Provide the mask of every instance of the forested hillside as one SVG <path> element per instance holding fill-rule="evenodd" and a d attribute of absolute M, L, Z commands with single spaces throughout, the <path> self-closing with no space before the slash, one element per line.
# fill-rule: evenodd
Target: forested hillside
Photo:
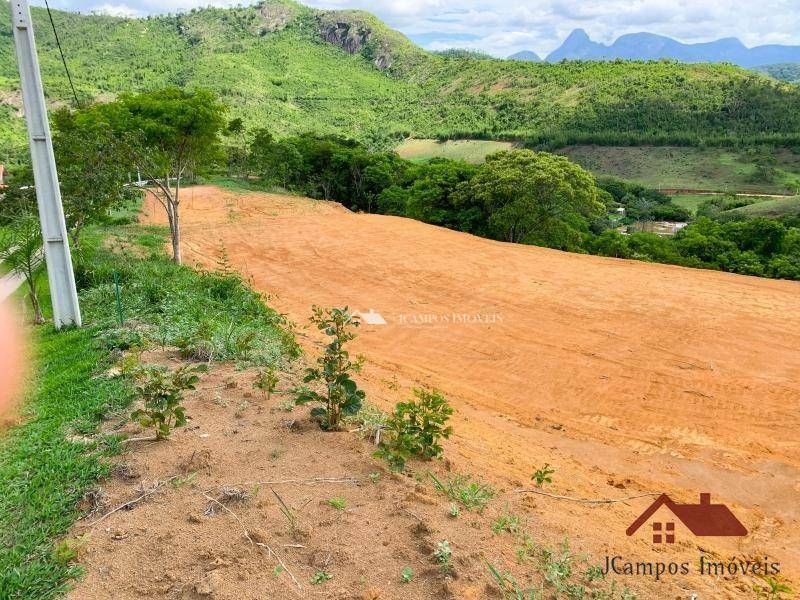
<path fill-rule="evenodd" d="M 357 11 L 317 11 L 286 0 L 270 0 L 259 5 L 245 8 L 195 10 L 185 14 L 133 20 L 53 12 L 81 101 L 110 99 L 120 92 L 145 90 L 170 85 L 207 88 L 218 93 L 231 108 L 231 116 L 242 116 L 248 125 L 265 125 L 280 136 L 309 130 L 347 135 L 377 147 L 404 136 L 511 138 L 554 146 L 580 142 L 629 144 L 639 142 L 693 144 L 741 143 L 753 138 L 795 146 L 800 138 L 800 89 L 727 65 L 686 65 L 668 62 L 576 62 L 547 64 L 428 54 L 369 14 Z M 0 1 L 0 148 L 7 154 L 24 141 L 8 2 Z M 45 11 L 34 9 L 46 93 L 53 104 L 73 102 Z"/>

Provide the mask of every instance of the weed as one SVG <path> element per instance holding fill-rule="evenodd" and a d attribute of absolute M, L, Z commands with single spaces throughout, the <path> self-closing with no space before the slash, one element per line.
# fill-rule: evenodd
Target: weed
<path fill-rule="evenodd" d="M 253 384 L 254 388 L 261 390 L 264 395 L 265 400 L 270 401 L 272 393 L 274 393 L 279 380 L 275 370 L 274 364 L 270 366 L 259 371 L 256 379 Z"/>
<path fill-rule="evenodd" d="M 546 483 L 552 483 L 551 475 L 556 471 L 551 469 L 549 463 L 545 463 L 545 465 L 534 472 L 531 479 L 536 481 L 536 486 L 540 488 Z"/>
<path fill-rule="evenodd" d="M 330 574 L 323 571 L 318 571 L 311 577 L 311 583 L 314 585 L 318 585 L 323 584 L 332 579 L 333 575 Z"/>
<path fill-rule="evenodd" d="M 444 574 L 448 574 L 452 572 L 452 550 L 448 541 L 444 540 L 437 543 L 436 549 L 434 552 L 434 557 L 439 565 L 440 571 Z"/>
<path fill-rule="evenodd" d="M 493 578 L 500 589 L 504 599 L 523 600 L 535 600 L 539 597 L 535 589 L 523 589 L 509 572 L 505 572 L 501 573 L 495 566 L 487 562 L 487 566 Z"/>
<path fill-rule="evenodd" d="M 185 408 L 181 405 L 184 390 L 195 390 L 195 385 L 199 380 L 197 373 L 206 371 L 205 366 L 188 367 L 184 366 L 170 373 L 167 369 L 154 367 L 143 369 L 141 374 L 142 384 L 136 388 L 136 393 L 144 402 L 144 408 L 136 410 L 131 414 L 131 418 L 138 421 L 143 428 L 154 428 L 157 440 L 165 439 L 169 436 L 172 429 L 184 426 L 186 422 Z"/>
<path fill-rule="evenodd" d="M 381 473 L 377 472 L 373 472 L 369 474 L 369 477 L 372 483 L 377 483 L 380 481 L 381 477 Z"/>
<path fill-rule="evenodd" d="M 395 410 L 390 416 L 385 425 L 387 436 L 376 456 L 386 459 L 393 471 L 403 471 L 407 460 L 413 456 L 426 460 L 440 456 L 443 451 L 440 441 L 448 438 L 452 433 L 452 428 L 445 425 L 454 411 L 443 395 L 438 390 L 414 389 L 415 400 L 397 404 Z"/>
<path fill-rule="evenodd" d="M 513 534 L 519 533 L 521 529 L 520 520 L 518 516 L 507 514 L 498 516 L 492 523 L 491 526 L 492 531 L 496 534 L 507 532 Z"/>
<path fill-rule="evenodd" d="M 314 305 L 311 321 L 320 330 L 331 338 L 322 356 L 317 359 L 317 368 L 309 368 L 304 379 L 305 383 L 316 382 L 324 384 L 326 390 L 321 394 L 312 390 L 303 391 L 296 399 L 296 404 L 320 403 L 325 406 L 314 408 L 311 412 L 312 417 L 319 419 L 323 429 L 331 431 L 339 429 L 343 417 L 356 415 L 361 407 L 365 393 L 359 389 L 349 374 L 355 371 L 357 364 L 349 360 L 349 354 L 343 347 L 356 336 L 352 330 L 360 325 L 359 321 L 346 307 L 342 309 L 335 308 L 323 309 Z"/>
<path fill-rule="evenodd" d="M 787 585 L 773 578 L 767 577 L 762 580 L 766 584 L 766 588 L 754 585 L 754 590 L 756 593 L 758 598 L 765 598 L 769 600 L 778 600 L 783 597 L 783 594 L 791 594 L 792 592 L 791 588 Z"/>
<path fill-rule="evenodd" d="M 587 581 L 591 583 L 598 580 L 601 580 L 605 578 L 605 573 L 601 565 L 592 565 L 586 568 L 585 577 Z"/>
<path fill-rule="evenodd" d="M 297 521 L 295 513 L 284 501 L 278 493 L 273 489 L 271 489 L 279 504 L 279 508 L 281 512 L 287 520 L 289 526 L 290 534 L 295 537 L 297 530 Z"/>
<path fill-rule="evenodd" d="M 471 511 L 475 510 L 480 513 L 482 512 L 488 503 L 494 496 L 494 490 L 491 485 L 478 481 L 473 481 L 470 476 L 458 475 L 448 476 L 444 483 L 431 473 L 430 476 L 433 482 L 435 489 L 450 499 L 460 504 L 466 509 Z"/>
<path fill-rule="evenodd" d="M 237 418 L 242 418 L 250 407 L 250 403 L 246 400 L 242 400 L 237 406 L 234 416 Z"/>
<path fill-rule="evenodd" d="M 412 568 L 406 565 L 401 571 L 400 575 L 402 583 L 410 583 L 413 579 L 414 574 Z"/>
<path fill-rule="evenodd" d="M 72 563 L 77 559 L 80 548 L 88 542 L 89 534 L 76 538 L 72 538 L 64 539 L 57 543 L 53 550 L 53 558 L 55 562 L 62 566 L 66 567 Z"/>
<path fill-rule="evenodd" d="M 340 497 L 333 497 L 328 500 L 329 505 L 337 510 L 342 511 L 346 510 L 347 502 L 346 498 Z"/>
<path fill-rule="evenodd" d="M 374 440 L 377 445 L 380 441 L 380 437 L 385 427 L 388 415 L 377 407 L 369 403 L 365 402 L 357 414 L 347 419 L 348 423 L 356 425 L 358 434 L 364 439 L 370 439 Z"/>
<path fill-rule="evenodd" d="M 183 477 L 178 477 L 172 480 L 171 483 L 172 487 L 176 489 L 188 484 L 192 483 L 196 477 L 197 473 L 193 472 Z"/>
<path fill-rule="evenodd" d="M 448 514 L 449 518 L 458 518 L 460 515 L 460 510 L 459 506 L 455 503 L 451 503 L 449 507 Z"/>
<path fill-rule="evenodd" d="M 141 348 L 144 344 L 144 339 L 139 332 L 130 328 L 125 327 L 103 331 L 98 334 L 96 339 L 101 348 L 111 351 L 126 351 L 135 348 Z"/>

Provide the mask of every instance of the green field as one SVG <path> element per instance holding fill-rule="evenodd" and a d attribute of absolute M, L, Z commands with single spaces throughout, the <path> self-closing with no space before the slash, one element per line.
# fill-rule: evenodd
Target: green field
<path fill-rule="evenodd" d="M 429 139 L 407 139 L 395 149 L 401 157 L 416 161 L 428 160 L 432 158 L 444 158 L 456 160 L 463 160 L 469 163 L 478 164 L 484 162 L 486 156 L 497 151 L 514 149 L 515 144 L 508 142 L 473 140 L 459 140 L 441 141 Z"/>
<path fill-rule="evenodd" d="M 774 175 L 766 180 L 757 180 L 755 158 L 747 153 L 715 148 L 694 148 L 669 146 L 657 147 L 652 146 L 628 147 L 572 146 L 559 151 L 599 176 L 604 175 L 615 177 L 656 189 L 681 189 L 744 193 L 787 194 L 796 193 L 800 186 L 800 155 L 787 150 L 768 151 L 775 159 Z M 690 204 L 698 202 L 695 198 L 686 202 Z"/>
<path fill-rule="evenodd" d="M 759 217 L 776 218 L 793 215 L 800 215 L 800 196 L 790 198 L 766 200 L 746 206 L 731 210 L 726 213 L 744 215 L 751 218 Z"/>

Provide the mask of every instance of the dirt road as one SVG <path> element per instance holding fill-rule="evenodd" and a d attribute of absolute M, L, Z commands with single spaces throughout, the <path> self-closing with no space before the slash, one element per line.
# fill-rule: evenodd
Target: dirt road
<path fill-rule="evenodd" d="M 531 510 L 544 537 L 569 540 L 598 559 L 618 554 L 632 561 L 689 561 L 691 573 L 649 582 L 661 597 L 753 597 L 753 578 L 700 576 L 695 572 L 701 549 L 716 559 L 769 557 L 796 583 L 800 576 L 800 284 L 575 254 L 494 242 L 400 218 L 352 213 L 335 204 L 282 196 L 228 192 L 212 187 L 187 188 L 183 211 L 186 262 L 214 266 L 223 243 L 233 263 L 261 290 L 273 295 L 272 304 L 304 324 L 312 304 L 343 306 L 380 313 L 387 324 L 364 326 L 355 346 L 369 361 L 363 377 L 370 399 L 386 407 L 404 397 L 411 386 L 425 384 L 442 388 L 457 409 L 454 437 L 446 448 L 455 468 L 505 482 L 506 488 L 530 485 L 530 473 L 547 462 L 556 469 L 548 492 L 578 498 L 618 498 L 665 491 L 678 503 L 697 503 L 700 492 L 711 492 L 713 502 L 725 502 L 751 533 L 742 539 L 683 536 L 676 545 L 654 546 L 647 530 L 629 538 L 624 531 L 652 499 L 597 505 L 532 496 Z M 164 223 L 160 210 L 150 204 L 145 221 Z M 649 576 L 629 576 L 636 586 Z"/>

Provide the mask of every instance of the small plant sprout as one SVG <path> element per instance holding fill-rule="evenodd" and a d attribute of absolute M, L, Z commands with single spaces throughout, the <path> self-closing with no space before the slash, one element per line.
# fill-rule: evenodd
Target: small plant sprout
<path fill-rule="evenodd" d="M 534 589 L 523 589 L 511 574 L 507 572 L 502 573 L 491 563 L 486 564 L 493 578 L 499 587 L 504 599 L 521 600 L 535 600 L 539 597 Z"/>
<path fill-rule="evenodd" d="M 259 372 L 253 384 L 253 387 L 262 391 L 265 400 L 268 401 L 271 399 L 271 395 L 275 392 L 279 380 L 273 365 L 260 371 Z"/>
<path fill-rule="evenodd" d="M 333 497 L 328 500 L 329 505 L 337 510 L 342 511 L 346 510 L 347 502 L 346 498 L 340 497 Z"/>
<path fill-rule="evenodd" d="M 318 585 L 323 584 L 332 579 L 333 575 L 323 571 L 317 571 L 311 578 L 311 583 L 314 585 Z"/>
<path fill-rule="evenodd" d="M 181 403 L 183 399 L 183 393 L 187 390 L 194 390 L 199 378 L 198 373 L 208 371 L 205 365 L 192 367 L 182 367 L 172 372 L 166 369 L 154 367 L 143 369 L 140 376 L 142 384 L 136 388 L 136 394 L 144 401 L 144 407 L 131 413 L 131 418 L 139 422 L 142 427 L 147 428 L 152 427 L 155 431 L 156 440 L 168 439 L 172 429 L 184 426 L 187 421 L 184 408 Z"/>
<path fill-rule="evenodd" d="M 380 481 L 381 477 L 381 473 L 379 472 L 371 472 L 373 473 L 369 473 L 369 478 L 372 483 L 377 483 Z"/>
<path fill-rule="evenodd" d="M 289 526 L 290 534 L 295 537 L 297 530 L 297 521 L 295 513 L 284 501 L 278 493 L 273 489 L 271 489 L 279 504 L 279 508 L 281 512 L 287 520 Z"/>
<path fill-rule="evenodd" d="M 460 515 L 460 510 L 459 506 L 455 503 L 454 502 L 449 504 L 448 515 L 449 517 L 454 519 L 459 517 Z"/>
<path fill-rule="evenodd" d="M 507 532 L 513 534 L 517 534 L 521 529 L 519 517 L 509 514 L 505 514 L 497 517 L 492 523 L 491 527 L 493 532 L 496 534 Z"/>
<path fill-rule="evenodd" d="M 361 408 L 365 394 L 357 386 L 350 374 L 358 371 L 358 362 L 352 362 L 344 346 L 355 338 L 354 329 L 360 325 L 358 318 L 351 314 L 346 307 L 342 309 L 335 308 L 323 309 L 314 305 L 311 321 L 321 331 L 331 338 L 322 356 L 317 359 L 317 367 L 306 369 L 305 383 L 315 382 L 325 387 L 323 393 L 306 388 L 296 397 L 296 405 L 318 403 L 324 405 L 311 410 L 311 416 L 319 420 L 323 430 L 334 431 L 340 428 L 343 418 L 356 415 Z"/>
<path fill-rule="evenodd" d="M 531 479 L 535 481 L 537 487 L 541 488 L 546 483 L 552 483 L 551 475 L 556 471 L 550 468 L 550 464 L 545 462 L 545 465 L 534 472 Z"/>
<path fill-rule="evenodd" d="M 434 557 L 439 565 L 440 571 L 444 574 L 448 574 L 452 572 L 452 550 L 448 541 L 444 540 L 437 543 L 436 549 L 434 552 Z"/>
<path fill-rule="evenodd" d="M 400 575 L 402 583 L 410 583 L 413 579 L 414 574 L 412 568 L 406 565 L 401 571 Z"/>

